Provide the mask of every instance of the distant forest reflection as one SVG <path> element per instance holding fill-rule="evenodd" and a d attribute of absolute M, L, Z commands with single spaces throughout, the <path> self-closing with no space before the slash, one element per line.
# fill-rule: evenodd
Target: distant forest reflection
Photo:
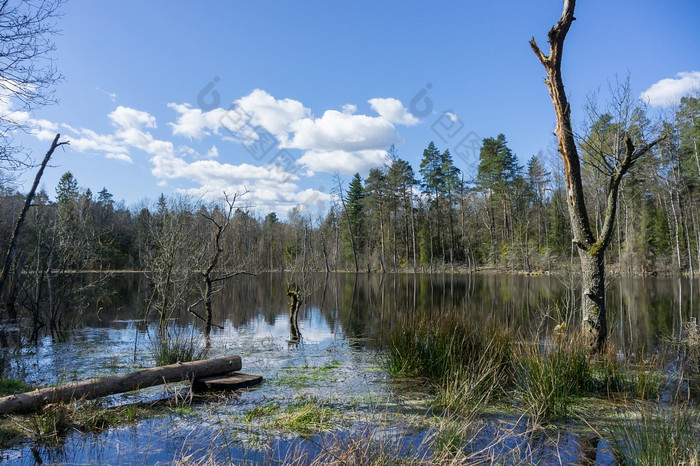
<path fill-rule="evenodd" d="M 565 319 L 576 322 L 576 312 L 566 316 L 567 309 L 576 309 L 580 295 L 575 277 L 531 276 L 496 274 L 393 274 L 315 273 L 306 276 L 306 294 L 299 312 L 299 323 L 301 334 L 318 325 L 313 319 L 322 319 L 333 334 L 341 338 L 358 339 L 371 348 L 381 344 L 382 330 L 393 323 L 397 317 L 413 313 L 427 314 L 437 319 L 449 312 L 468 316 L 478 322 L 493 321 L 510 325 L 529 335 L 552 328 Z M 679 336 L 684 323 L 698 317 L 698 284 L 687 278 L 614 278 L 610 279 L 607 296 L 611 337 L 620 348 L 627 351 L 651 350 L 662 340 Z M 289 302 L 286 292 L 290 283 L 297 283 L 302 279 L 299 275 L 279 273 L 263 273 L 256 276 L 242 276 L 231 280 L 213 297 L 214 323 L 238 329 L 260 319 L 270 325 L 288 316 Z M 140 318 L 142 314 L 144 282 L 141 274 L 116 275 L 110 282 L 110 299 L 103 299 L 99 313 L 89 307 L 69 319 L 74 327 L 100 327 L 116 325 L 115 321 Z M 199 325 L 197 319 L 183 311 L 179 317 L 181 324 Z"/>

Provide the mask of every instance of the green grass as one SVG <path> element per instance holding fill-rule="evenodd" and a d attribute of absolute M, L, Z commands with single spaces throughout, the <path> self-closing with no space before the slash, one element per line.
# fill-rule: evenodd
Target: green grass
<path fill-rule="evenodd" d="M 289 366 L 283 368 L 284 373 L 276 377 L 272 382 L 278 385 L 288 387 L 300 389 L 313 387 L 322 382 L 328 382 L 333 380 L 333 374 L 335 370 L 343 365 L 341 361 L 333 360 L 317 367 L 306 364 L 299 367 L 295 366 Z"/>
<path fill-rule="evenodd" d="M 591 393 L 595 385 L 592 368 L 588 355 L 588 347 L 582 338 L 555 338 L 546 345 L 522 343 L 515 358 L 514 370 L 518 395 L 528 412 L 536 422 L 569 415 L 572 404 L 577 398 Z"/>
<path fill-rule="evenodd" d="M 243 414 L 243 422 L 248 423 L 254 423 L 265 419 L 265 424 L 278 431 L 295 434 L 306 437 L 319 432 L 326 432 L 331 430 L 339 423 L 334 420 L 339 419 L 339 413 L 333 409 L 313 399 L 302 399 L 282 409 L 278 403 L 272 403 L 252 408 Z"/>
<path fill-rule="evenodd" d="M 60 447 L 71 432 L 81 432 L 97 434 L 112 426 L 127 425 L 132 424 L 140 420 L 163 413 L 163 408 L 158 404 L 149 405 L 135 404 L 127 405 L 111 408 L 104 408 L 99 401 L 82 403 L 79 407 L 73 404 L 58 403 L 47 405 L 41 412 L 20 416 L 15 416 L 0 418 L 0 447 L 9 448 L 24 440 L 28 439 L 38 444 L 50 447 Z"/>
<path fill-rule="evenodd" d="M 265 405 L 261 406 L 257 406 L 247 411 L 243 416 L 244 422 L 249 423 L 260 419 L 264 417 L 271 416 L 276 414 L 280 411 L 280 407 L 278 403 L 272 403 Z"/>
<path fill-rule="evenodd" d="M 510 365 L 512 334 L 508 329 L 493 327 L 478 328 L 468 319 L 451 315 L 446 317 L 406 319 L 389 331 L 387 366 L 391 372 L 427 379 L 436 382 L 448 380 L 463 372 L 465 368 L 472 368 L 484 359 L 484 354 L 497 365 L 505 369 Z"/>
<path fill-rule="evenodd" d="M 186 362 L 204 359 L 208 356 L 208 351 L 199 340 L 195 339 L 194 332 L 189 337 L 175 331 L 173 332 L 166 330 L 164 334 L 158 336 L 152 341 L 151 352 L 155 361 L 156 365 L 160 366 L 174 364 L 180 362 Z"/>
<path fill-rule="evenodd" d="M 0 378 L 0 396 L 4 396 L 26 392 L 30 391 L 34 388 L 20 380 L 16 379 L 8 378 Z"/>
<path fill-rule="evenodd" d="M 606 430 L 605 434 L 609 439 L 609 447 L 618 463 L 628 465 L 671 465 L 700 464 L 700 448 L 696 434 L 699 425 L 697 415 L 688 408 L 681 406 L 665 408 L 642 406 L 637 409 L 618 412 L 614 421 Z"/>
<path fill-rule="evenodd" d="M 286 408 L 277 416 L 272 420 L 272 426 L 283 431 L 296 433 L 296 434 L 307 437 L 318 432 L 326 432 L 332 430 L 337 424 L 334 420 L 336 416 L 335 410 L 313 401 L 308 401 L 300 404 L 295 404 Z"/>
<path fill-rule="evenodd" d="M 469 319 L 452 315 L 438 318 L 418 317 L 401 321 L 389 332 L 386 364 L 391 373 L 428 380 L 436 393 L 434 407 L 449 414 L 472 416 L 477 413 L 494 397 L 501 395 L 512 384 L 511 369 L 514 336 L 510 329 L 493 326 L 478 327 Z"/>

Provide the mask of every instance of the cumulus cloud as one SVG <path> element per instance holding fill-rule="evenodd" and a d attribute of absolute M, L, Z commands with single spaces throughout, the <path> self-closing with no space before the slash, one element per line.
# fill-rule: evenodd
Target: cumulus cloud
<path fill-rule="evenodd" d="M 211 134 L 213 132 L 217 132 L 226 116 L 226 109 L 218 108 L 205 112 L 197 108 L 193 108 L 188 104 L 181 104 L 169 103 L 168 107 L 176 111 L 179 115 L 176 123 L 167 123 L 172 129 L 172 134 L 176 136 L 182 136 L 194 139 L 200 139 Z"/>
<path fill-rule="evenodd" d="M 291 123 L 302 118 L 308 117 L 311 113 L 301 102 L 291 99 L 276 99 L 265 91 L 256 88 L 248 95 L 236 100 L 230 109 L 216 108 L 205 112 L 188 104 L 181 104 L 171 103 L 167 106 L 176 111 L 179 115 L 176 123 L 169 123 L 174 135 L 198 139 L 214 134 L 222 134 L 229 137 L 237 138 L 238 142 L 245 141 L 255 137 L 255 133 L 252 128 L 259 127 L 272 134 L 279 140 L 283 141 L 287 139 Z"/>
<path fill-rule="evenodd" d="M 241 207 L 247 207 L 260 212 L 287 212 L 294 208 L 298 208 L 305 213 L 312 209 L 322 207 L 331 201 L 332 196 L 322 190 L 309 188 L 300 190 L 296 184 L 292 183 L 275 184 L 262 181 L 245 184 L 233 184 L 221 182 L 210 183 L 205 186 L 177 190 L 181 193 L 212 201 L 220 200 L 223 192 L 230 193 L 239 192 L 237 193 L 248 192 L 239 199 Z"/>
<path fill-rule="evenodd" d="M 218 148 L 214 145 L 207 151 L 206 156 L 208 158 L 215 158 L 219 157 L 219 153 Z"/>
<path fill-rule="evenodd" d="M 183 181 L 192 187 L 178 191 L 207 199 L 220 199 L 222 192 L 249 192 L 246 198 L 252 207 L 260 211 L 285 211 L 297 206 L 311 206 L 329 201 L 332 197 L 323 190 L 299 186 L 302 177 L 312 176 L 315 172 L 352 174 L 358 172 L 365 174 L 372 168 L 388 163 L 387 148 L 399 138 L 396 125 L 415 125 L 419 120 L 409 113 L 399 100 L 391 98 L 375 98 L 368 101 L 376 116 L 358 114 L 356 105 L 346 104 L 339 110 L 327 109 L 318 118 L 299 101 L 287 98 L 279 100 L 263 90 L 257 89 L 235 101 L 231 109 L 216 108 L 206 112 L 187 103 L 171 103 L 167 105 L 177 116 L 166 125 L 171 137 L 161 139 L 155 135 L 158 128 L 156 118 L 148 112 L 120 105 L 107 116 L 113 130 L 106 134 L 44 120 L 30 120 L 34 136 L 44 140 L 62 128 L 75 151 L 101 154 L 107 159 L 133 164 L 136 151 L 146 154 L 151 172 L 159 186 L 165 186 L 172 181 Z M 217 137 L 221 142 L 232 141 L 243 146 L 208 145 L 197 149 L 190 145 L 176 144 L 178 138 L 201 140 L 207 137 Z M 251 152 L 259 146 L 264 146 L 264 157 L 243 155 L 245 162 L 230 163 L 225 160 L 229 147 L 241 155 L 243 148 Z M 303 153 L 296 159 L 295 149 Z M 280 158 L 272 156 L 282 150 Z"/>
<path fill-rule="evenodd" d="M 235 104 L 249 115 L 251 119 L 249 123 L 253 126 L 259 126 L 276 136 L 278 140 L 282 141 L 286 140 L 290 131 L 290 127 L 295 121 L 311 116 L 311 111 L 300 102 L 295 100 L 286 98 L 281 100 L 276 99 L 264 90 L 256 89 L 250 94 L 236 101 Z"/>
<path fill-rule="evenodd" d="M 133 163 L 133 161 L 131 157 L 127 154 L 123 153 L 106 153 L 105 157 L 108 159 L 112 159 L 129 163 Z"/>
<path fill-rule="evenodd" d="M 373 117 L 331 110 L 327 110 L 321 118 L 305 118 L 294 122 L 291 126 L 294 132 L 293 138 L 282 147 L 320 151 L 332 151 L 336 150 L 353 151 L 358 151 L 389 147 L 391 143 L 398 139 L 398 134 L 392 123 L 381 117 Z"/>
<path fill-rule="evenodd" d="M 351 151 L 341 151 L 341 150 L 321 152 L 313 151 L 309 151 L 304 154 L 298 159 L 297 163 L 305 166 L 313 172 L 320 172 L 333 173 L 337 172 L 350 175 L 356 173 L 366 174 L 372 168 L 377 167 L 389 162 L 389 158 L 386 150 L 376 149 L 371 150 Z"/>
<path fill-rule="evenodd" d="M 700 90 L 700 71 L 693 71 L 689 72 L 679 72 L 675 78 L 669 78 L 663 79 L 653 84 L 647 89 L 641 93 L 641 98 L 645 100 L 652 106 L 669 106 L 677 104 L 682 97 Z"/>
<path fill-rule="evenodd" d="M 449 121 L 455 122 L 459 119 L 458 114 L 457 116 L 454 112 L 446 111 L 444 114 L 451 120 Z"/>
<path fill-rule="evenodd" d="M 410 126 L 418 124 L 421 121 L 409 112 L 398 99 L 392 98 L 373 98 L 368 101 L 373 110 L 377 112 L 383 118 L 393 123 Z"/>
<path fill-rule="evenodd" d="M 156 121 L 155 117 L 144 111 L 137 110 L 129 107 L 119 106 L 107 116 L 115 125 L 126 129 L 131 128 L 139 128 L 141 127 L 156 128 Z"/>

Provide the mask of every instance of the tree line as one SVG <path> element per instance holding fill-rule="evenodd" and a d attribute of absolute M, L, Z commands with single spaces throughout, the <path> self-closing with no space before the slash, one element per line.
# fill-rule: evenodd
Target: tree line
<path fill-rule="evenodd" d="M 229 218 L 231 224 L 220 237 L 220 248 L 232 257 L 245 258 L 245 266 L 251 270 L 360 271 L 422 271 L 498 269 L 504 271 L 546 272 L 560 269 L 571 262 L 572 246 L 562 166 L 557 157 L 536 154 L 520 165 L 504 134 L 483 139 L 478 165 L 471 175 L 458 169 L 448 149 L 441 151 L 432 141 L 423 152 L 417 171 L 391 147 L 389 164 L 371 169 L 365 179 L 356 173 L 347 184 L 336 175 L 336 201 L 322 217 L 311 218 L 302 205 L 290 211 L 285 222 L 274 211 L 263 216 L 244 206 L 245 196 L 240 196 L 235 207 L 179 196 L 159 199 L 130 209 L 116 204 L 106 187 L 96 194 L 82 188 L 70 172 L 65 173 L 57 184 L 54 201 L 44 190 L 37 193 L 30 210 L 13 270 L 38 274 L 54 271 L 146 270 L 153 267 L 148 256 L 153 248 L 162 251 L 166 246 L 153 241 L 174 241 L 195 269 L 194 252 L 184 252 L 209 245 L 216 217 Z M 618 219 L 608 255 L 608 265 L 621 274 L 696 274 L 700 264 L 700 157 L 698 153 L 700 98 L 684 97 L 672 123 L 663 123 L 667 137 L 621 182 Z M 579 142 L 585 194 L 593 231 L 602 229 L 607 188 L 603 170 L 607 159 L 623 149 L 619 131 L 639 131 L 639 138 L 650 123 L 638 107 L 627 114 L 628 122 L 611 113 L 598 113 Z M 9 186 L 0 186 L 0 245 L 4 251 L 25 196 Z"/>
<path fill-rule="evenodd" d="M 20 303 L 31 312 L 46 308 L 46 326 L 57 320 L 62 304 L 76 294 L 76 271 L 146 270 L 155 286 L 148 306 L 163 320 L 190 299 L 184 281 L 199 283 L 203 303 L 217 280 L 242 271 L 263 270 L 397 272 L 473 271 L 488 269 L 512 272 L 548 273 L 570 267 L 575 252 L 567 209 L 566 187 L 560 158 L 536 153 L 522 166 L 503 134 L 483 139 L 478 164 L 470 174 L 458 169 L 448 149 L 441 150 L 431 141 L 424 150 L 417 170 L 392 147 L 389 164 L 371 169 L 364 180 L 358 173 L 347 183 L 336 175 L 336 200 L 321 217 L 312 218 L 301 206 L 291 210 L 285 222 L 273 211 L 263 216 L 244 206 L 245 193 L 229 193 L 226 203 L 214 204 L 183 196 L 166 197 L 129 209 L 115 201 L 106 187 L 95 194 L 81 186 L 70 172 L 64 173 L 55 189 L 55 201 L 44 190 L 35 193 L 2 295 L 5 302 Z M 684 97 L 674 116 L 659 129 L 667 135 L 621 182 L 616 226 L 607 253 L 608 267 L 621 274 L 696 274 L 700 266 L 700 156 L 698 151 L 700 97 Z M 623 132 L 643 141 L 652 125 L 643 106 L 632 105 L 626 82 L 617 89 L 618 106 L 601 113 L 592 105 L 588 109 L 590 123 L 577 139 L 582 161 L 582 176 L 591 229 L 597 234 L 604 226 L 607 191 L 605 168 L 624 149 Z M 5 251 L 26 197 L 7 183 L 0 186 L 0 247 Z M 17 314 L 14 306 L 5 306 L 10 316 Z"/>

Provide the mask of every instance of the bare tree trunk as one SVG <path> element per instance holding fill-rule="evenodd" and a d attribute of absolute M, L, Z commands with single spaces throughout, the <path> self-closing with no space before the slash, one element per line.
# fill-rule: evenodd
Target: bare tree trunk
<path fill-rule="evenodd" d="M 413 255 L 413 270 L 415 274 L 417 271 L 417 253 L 416 242 L 415 219 L 415 213 L 413 207 L 412 201 L 409 201 L 408 207 L 411 212 L 410 220 L 411 218 L 411 227 Z"/>
<path fill-rule="evenodd" d="M 565 0 L 561 18 L 551 29 L 548 34 L 550 52 L 547 56 L 541 51 L 533 37 L 530 41 L 531 48 L 546 70 L 547 76 L 545 80 L 554 108 L 557 122 L 555 131 L 558 141 L 558 150 L 564 162 L 569 215 L 573 234 L 573 244 L 577 246 L 581 265 L 582 279 L 582 327 L 592 347 L 601 351 L 607 335 L 607 323 L 606 319 L 604 254 L 611 240 L 616 213 L 619 187 L 623 176 L 634 164 L 637 160 L 664 138 L 660 137 L 638 149 L 634 145 L 630 136 L 626 137 L 624 158 L 611 168 L 608 181 L 605 217 L 597 238 L 593 236 L 585 204 L 580 163 L 571 120 L 571 109 L 564 88 L 561 68 L 564 40 L 574 19 L 575 0 Z"/>
<path fill-rule="evenodd" d="M 330 271 L 326 246 L 325 241 L 325 239 L 322 228 L 319 228 L 322 250 L 324 261 L 325 269 L 326 273 L 329 273 Z"/>
<path fill-rule="evenodd" d="M 669 185 L 668 191 L 669 191 L 670 202 L 672 211 L 672 217 L 674 221 L 673 230 L 674 228 L 675 247 L 678 267 L 679 275 L 682 271 L 682 261 L 680 249 L 680 229 L 678 213 L 675 206 L 675 197 L 673 193 L 672 189 Z"/>
<path fill-rule="evenodd" d="M 26 197 L 24 205 L 15 225 L 5 256 L 2 270 L 0 273 L 0 297 L 4 288 L 15 258 L 17 245 L 27 213 L 30 207 L 44 171 L 48 163 L 56 148 L 69 143 L 67 141 L 59 142 L 60 134 L 57 134 L 45 156 L 36 175 L 32 186 Z M 14 302 L 5 302 L 6 309 L 14 309 Z M 10 292 L 8 297 L 14 299 L 14 294 Z M 16 319 L 16 316 L 9 316 Z"/>

